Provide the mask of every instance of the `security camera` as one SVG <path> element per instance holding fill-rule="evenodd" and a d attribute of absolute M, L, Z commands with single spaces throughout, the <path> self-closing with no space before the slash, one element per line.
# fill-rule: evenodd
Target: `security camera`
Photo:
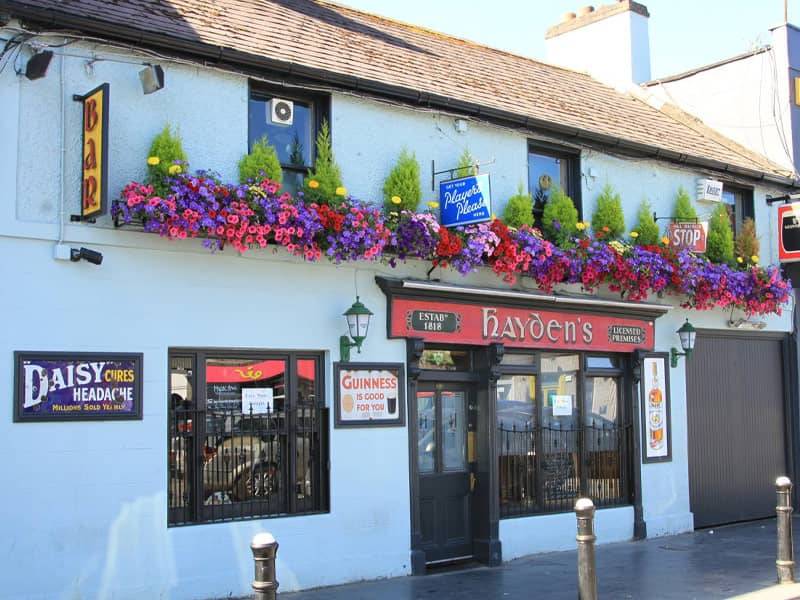
<path fill-rule="evenodd" d="M 85 260 L 92 264 L 99 265 L 103 262 L 103 257 L 102 253 L 83 247 L 79 249 L 71 249 L 70 261 L 77 262 L 81 260 Z"/>

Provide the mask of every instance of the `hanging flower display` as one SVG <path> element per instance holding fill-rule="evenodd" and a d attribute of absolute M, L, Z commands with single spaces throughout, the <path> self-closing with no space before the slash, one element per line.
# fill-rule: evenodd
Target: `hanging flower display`
<path fill-rule="evenodd" d="M 280 191 L 280 185 L 267 179 L 255 184 L 234 185 L 222 183 L 214 174 L 202 172 L 191 175 L 177 170 L 169 180 L 169 193 L 162 199 L 151 186 L 135 182 L 126 185 L 111 212 L 118 224 L 140 222 L 145 230 L 174 240 L 200 236 L 207 247 L 220 250 L 229 245 L 242 254 L 253 248 L 283 247 L 290 253 L 310 261 L 318 261 L 324 256 L 335 263 L 382 259 L 394 267 L 398 260 L 417 259 L 431 262 L 435 267 L 455 269 L 463 275 L 487 266 L 509 284 L 521 276 L 533 280 L 538 287 L 549 292 L 558 284 L 579 284 L 589 292 L 603 285 L 633 301 L 642 301 L 654 294 L 674 294 L 683 297 L 683 306 L 701 310 L 717 307 L 734 307 L 752 314 L 780 313 L 792 290 L 776 266 L 760 267 L 756 256 L 738 269 L 708 261 L 705 257 L 669 248 L 667 239 L 654 246 L 629 245 L 618 241 L 606 241 L 607 231 L 587 235 L 587 224 L 580 222 L 576 236 L 560 247 L 543 238 L 538 230 L 525 226 L 514 230 L 497 218 L 488 222 L 449 229 L 441 226 L 432 212 L 418 213 L 406 210 L 386 216 L 379 208 L 347 198 L 344 187 L 337 190 L 343 202 L 334 205 L 306 202 L 301 191 L 295 196 Z"/>

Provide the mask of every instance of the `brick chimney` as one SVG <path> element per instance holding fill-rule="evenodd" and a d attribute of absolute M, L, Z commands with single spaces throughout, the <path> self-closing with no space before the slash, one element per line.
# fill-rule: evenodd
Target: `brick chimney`
<path fill-rule="evenodd" d="M 614 3 L 598 7 L 586 6 L 573 13 L 566 13 L 560 23 L 548 29 L 545 36 L 547 60 L 555 64 L 578 70 L 586 71 L 599 80 L 614 86 L 623 88 L 632 84 L 638 84 L 650 80 L 650 55 L 648 26 L 649 12 L 645 6 L 633 0 L 620 0 Z"/>

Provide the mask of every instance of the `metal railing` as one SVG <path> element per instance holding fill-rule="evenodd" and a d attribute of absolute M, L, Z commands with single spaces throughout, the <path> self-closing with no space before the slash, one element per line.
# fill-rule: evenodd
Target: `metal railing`
<path fill-rule="evenodd" d="M 261 414 L 243 413 L 236 408 L 214 409 L 177 409 L 169 411 L 169 478 L 168 493 L 169 521 L 171 525 L 327 511 L 328 409 L 314 406 L 301 406 L 294 409 Z"/>
<path fill-rule="evenodd" d="M 545 426 L 513 423 L 509 425 L 498 422 L 500 508 L 502 517 L 571 511 L 578 496 L 589 496 L 599 508 L 631 504 L 631 477 L 630 460 L 632 445 L 632 425 L 618 425 L 595 420 L 581 428 L 562 427 L 559 422 L 552 422 Z"/>

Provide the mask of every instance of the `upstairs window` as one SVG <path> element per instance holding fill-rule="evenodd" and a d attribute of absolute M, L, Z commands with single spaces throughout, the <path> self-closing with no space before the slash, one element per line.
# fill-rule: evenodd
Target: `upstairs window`
<path fill-rule="evenodd" d="M 582 214 L 580 176 L 580 154 L 571 150 L 548 145 L 529 144 L 528 157 L 528 181 L 530 193 L 534 200 L 535 206 L 540 207 L 547 203 L 554 188 L 559 187 L 572 199 L 581 218 Z"/>
<path fill-rule="evenodd" d="M 724 183 L 723 187 L 722 200 L 728 207 L 734 234 L 738 234 L 741 230 L 744 220 L 749 217 L 755 219 L 754 211 L 753 194 L 752 190 L 744 188 L 740 188 Z"/>
<path fill-rule="evenodd" d="M 293 194 L 302 187 L 303 180 L 309 169 L 313 167 L 315 158 L 315 142 L 318 129 L 322 120 L 328 118 L 328 100 L 323 96 L 300 94 L 287 90 L 271 90 L 267 88 L 253 87 L 250 93 L 248 116 L 248 151 L 259 140 L 266 135 L 270 144 L 275 147 L 283 170 L 283 190 Z"/>

